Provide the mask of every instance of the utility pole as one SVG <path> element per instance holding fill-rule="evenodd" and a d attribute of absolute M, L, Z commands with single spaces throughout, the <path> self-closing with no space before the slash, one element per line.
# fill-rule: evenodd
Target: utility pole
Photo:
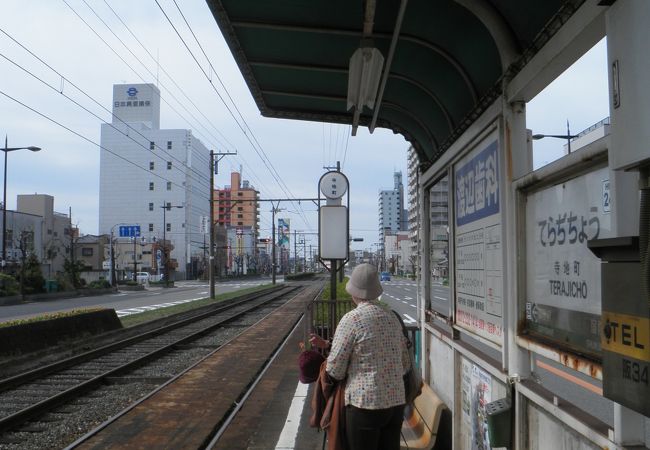
<path fill-rule="evenodd" d="M 134 236 L 132 237 L 133 243 L 133 273 L 132 277 L 133 281 L 137 281 L 137 266 L 136 253 L 137 255 L 136 246 L 136 237 Z"/>
<path fill-rule="evenodd" d="M 294 274 L 297 273 L 297 230 L 294 229 L 294 257 L 293 272 Z"/>
<path fill-rule="evenodd" d="M 276 253 L 275 220 L 275 214 L 277 209 L 272 202 L 272 284 L 275 285 L 276 283 Z M 278 204 L 279 207 L 279 201 Z"/>
<path fill-rule="evenodd" d="M 209 257 L 210 262 L 209 269 L 210 298 L 215 299 L 215 256 L 214 247 L 215 243 L 214 228 L 215 224 L 214 217 L 214 175 L 218 173 L 218 164 L 225 155 L 236 155 L 236 152 L 215 152 L 211 149 L 210 154 L 210 183 L 209 187 L 210 191 L 209 195 L 210 201 L 210 216 L 209 220 L 210 228 L 210 240 L 209 244 L 210 248 Z"/>
<path fill-rule="evenodd" d="M 210 150 L 210 178 L 209 187 L 210 191 L 209 196 L 210 201 L 209 210 L 210 217 L 209 218 L 209 228 L 210 226 L 209 235 L 209 283 L 210 287 L 209 291 L 211 300 L 215 298 L 215 293 L 214 252 L 214 178 L 214 174 L 216 167 L 214 160 L 214 151 Z"/>

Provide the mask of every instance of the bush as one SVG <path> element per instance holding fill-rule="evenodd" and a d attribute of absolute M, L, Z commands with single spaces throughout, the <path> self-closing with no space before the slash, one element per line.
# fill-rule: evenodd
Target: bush
<path fill-rule="evenodd" d="M 0 296 L 8 296 L 17 295 L 19 292 L 19 285 L 15 278 L 7 274 L 0 273 Z"/>
<path fill-rule="evenodd" d="M 74 290 L 74 288 L 69 278 L 63 274 L 57 274 L 56 278 L 55 278 L 57 282 L 59 292 L 65 292 Z"/>
<path fill-rule="evenodd" d="M 301 272 L 303 273 L 289 274 L 285 275 L 284 277 L 286 281 L 295 280 L 300 280 L 312 278 L 315 274 L 316 273 L 311 272 Z"/>
<path fill-rule="evenodd" d="M 99 279 L 101 280 L 92 281 L 92 282 L 88 284 L 88 288 L 93 289 L 104 289 L 109 288 L 111 287 L 109 282 L 108 281 L 104 279 Z"/>
<path fill-rule="evenodd" d="M 137 286 L 140 284 L 137 281 L 129 280 L 124 283 L 127 286 Z"/>
<path fill-rule="evenodd" d="M 352 298 L 345 289 L 345 285 L 346 285 L 349 278 L 345 277 L 343 282 L 339 282 L 337 275 L 336 294 L 336 300 L 347 300 Z M 330 300 L 330 283 L 328 282 L 325 287 L 321 295 L 321 299 L 326 300 Z"/>

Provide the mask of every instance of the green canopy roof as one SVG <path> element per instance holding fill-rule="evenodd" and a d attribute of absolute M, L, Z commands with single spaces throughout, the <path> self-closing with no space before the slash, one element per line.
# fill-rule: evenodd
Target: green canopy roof
<path fill-rule="evenodd" d="M 379 110 L 376 124 L 402 134 L 413 144 L 423 164 L 428 165 L 435 161 L 466 128 L 500 95 L 504 82 L 518 72 L 576 10 L 585 0 L 408 0 L 405 8 L 381 103 L 374 108 Z M 401 4 L 399 0 L 206 0 L 234 56 L 263 116 L 352 124 L 353 112 L 346 109 L 349 60 L 363 39 L 364 17 L 368 4 L 375 7 L 371 33 L 365 36 L 382 54 L 386 60 L 397 23 Z M 366 108 L 360 116 L 359 125 L 370 125 L 374 111 Z"/>

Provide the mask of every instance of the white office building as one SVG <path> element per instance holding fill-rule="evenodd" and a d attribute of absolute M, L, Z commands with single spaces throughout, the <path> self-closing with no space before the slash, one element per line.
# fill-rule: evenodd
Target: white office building
<path fill-rule="evenodd" d="M 170 256 L 176 279 L 194 276 L 203 255 L 202 247 L 204 240 L 200 228 L 201 216 L 209 216 L 209 150 L 193 136 L 191 130 L 175 129 L 160 129 L 160 92 L 154 84 L 119 84 L 113 86 L 113 123 L 104 123 L 101 127 L 99 217 L 99 233 L 119 235 L 120 225 L 139 225 L 141 236 L 146 242 L 165 239 L 171 242 L 173 248 Z M 172 205 L 165 211 L 162 205 Z"/>

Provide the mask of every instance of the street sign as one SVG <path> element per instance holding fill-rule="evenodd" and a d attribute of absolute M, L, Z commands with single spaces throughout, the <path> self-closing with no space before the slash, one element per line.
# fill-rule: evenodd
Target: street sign
<path fill-rule="evenodd" d="M 138 225 L 126 225 L 124 226 L 119 226 L 119 237 L 139 237 L 140 235 L 140 226 Z"/>
<path fill-rule="evenodd" d="M 110 265 L 110 260 L 107 260 L 102 262 L 102 266 L 103 270 L 110 270 L 111 264 Z"/>
<path fill-rule="evenodd" d="M 209 216 L 200 216 L 200 233 L 203 234 L 208 234 L 210 230 L 209 221 Z"/>

